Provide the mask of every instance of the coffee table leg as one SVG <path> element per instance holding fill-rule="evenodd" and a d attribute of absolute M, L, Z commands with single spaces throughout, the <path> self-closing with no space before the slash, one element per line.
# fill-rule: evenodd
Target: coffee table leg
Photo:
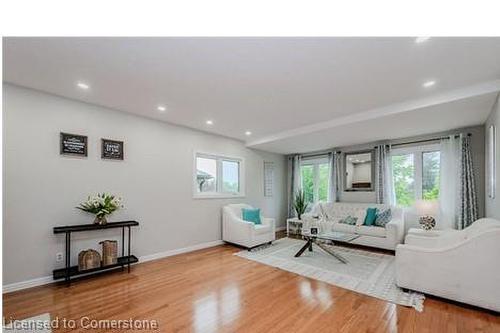
<path fill-rule="evenodd" d="M 303 254 L 304 251 L 308 248 L 312 247 L 312 240 L 310 239 L 308 239 L 306 243 L 295 255 L 295 257 L 298 257 Z"/>
<path fill-rule="evenodd" d="M 348 262 L 347 260 L 340 255 L 332 251 L 321 244 L 319 243 L 314 243 L 326 252 L 333 256 L 340 261 L 345 264 L 349 263 Z"/>

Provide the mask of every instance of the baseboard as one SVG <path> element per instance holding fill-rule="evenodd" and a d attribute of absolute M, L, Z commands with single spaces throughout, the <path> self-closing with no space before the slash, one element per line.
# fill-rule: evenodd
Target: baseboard
<path fill-rule="evenodd" d="M 206 242 L 183 248 L 171 250 L 154 254 L 139 257 L 139 263 L 163 258 L 176 255 L 190 252 L 203 249 L 212 247 L 224 244 L 223 240 L 215 240 L 217 241 Z"/>
<path fill-rule="evenodd" d="M 34 287 L 48 284 L 54 282 L 53 277 L 51 276 L 44 276 L 46 277 L 42 277 L 24 281 L 14 283 L 5 285 L 3 285 L 2 289 L 2 293 L 7 293 L 20 290 Z"/>
<path fill-rule="evenodd" d="M 163 258 L 176 255 L 190 252 L 203 249 L 212 247 L 224 244 L 223 240 L 215 240 L 217 241 L 206 242 L 183 248 L 171 250 L 150 255 L 143 256 L 139 257 L 139 263 Z M 57 282 L 54 281 L 52 276 L 47 276 L 24 281 L 3 285 L 2 289 L 2 293 L 8 293 L 24 289 L 35 287 L 52 283 Z"/>

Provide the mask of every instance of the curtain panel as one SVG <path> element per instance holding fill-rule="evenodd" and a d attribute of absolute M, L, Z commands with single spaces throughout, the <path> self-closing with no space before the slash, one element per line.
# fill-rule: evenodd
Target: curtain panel
<path fill-rule="evenodd" d="M 475 184 L 473 162 L 471 150 L 470 137 L 468 136 L 460 135 L 460 178 L 459 189 L 460 187 L 459 195 L 460 199 L 459 212 L 457 224 L 457 229 L 464 229 L 478 219 L 478 208 L 476 188 Z"/>
<path fill-rule="evenodd" d="M 392 168 L 391 157 L 391 147 L 388 145 L 378 145 L 375 150 L 375 186 L 376 202 L 380 204 L 396 205 L 395 193 L 394 189 Z"/>
<path fill-rule="evenodd" d="M 336 151 L 333 151 L 328 154 L 329 160 L 329 168 L 330 176 L 329 174 L 328 193 L 328 202 L 337 202 L 339 199 L 339 193 L 341 178 L 341 173 L 340 175 L 341 170 L 340 165 L 341 157 L 340 153 Z"/>
<path fill-rule="evenodd" d="M 440 216 L 439 227 L 442 229 L 462 229 L 472 224 L 478 217 L 478 212 L 477 195 L 474 176 L 474 170 L 471 150 L 470 145 L 470 137 L 460 134 L 457 138 L 453 135 L 441 140 L 440 183 Z"/>

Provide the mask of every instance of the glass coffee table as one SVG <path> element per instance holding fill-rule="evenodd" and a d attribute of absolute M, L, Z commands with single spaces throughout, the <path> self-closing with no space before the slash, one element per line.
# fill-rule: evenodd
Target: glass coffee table
<path fill-rule="evenodd" d="M 346 259 L 334 251 L 328 248 L 317 240 L 326 240 L 331 241 L 346 242 L 348 243 L 358 238 L 360 236 L 356 234 L 351 234 L 339 232 L 335 232 L 321 232 L 317 234 L 313 234 L 306 232 L 302 232 L 303 239 L 306 243 L 295 255 L 295 257 L 300 257 L 304 252 L 307 248 L 311 253 L 313 250 L 313 243 L 319 247 L 327 253 L 331 255 L 341 262 L 347 265 L 348 261 Z"/>

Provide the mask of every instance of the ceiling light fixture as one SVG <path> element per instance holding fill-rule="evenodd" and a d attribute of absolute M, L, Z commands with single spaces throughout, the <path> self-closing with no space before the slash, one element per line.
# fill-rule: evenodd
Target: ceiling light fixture
<path fill-rule="evenodd" d="M 436 84 L 436 81 L 432 80 L 430 81 L 428 81 L 424 83 L 423 84 L 422 86 L 426 88 L 433 86 Z"/>
<path fill-rule="evenodd" d="M 77 82 L 77 86 L 82 89 L 87 90 L 91 87 L 87 84 L 82 82 Z"/>
<path fill-rule="evenodd" d="M 417 44 L 422 43 L 427 41 L 432 37 L 418 37 L 415 39 L 415 43 L 419 43 Z"/>
<path fill-rule="evenodd" d="M 206 123 L 208 125 L 213 125 L 213 121 L 211 120 L 207 120 Z"/>
<path fill-rule="evenodd" d="M 160 104 L 157 108 L 157 110 L 161 112 L 165 112 L 166 111 L 166 107 L 161 105 Z"/>
<path fill-rule="evenodd" d="M 247 136 L 249 136 L 253 133 L 250 131 L 246 131 L 245 134 Z"/>

